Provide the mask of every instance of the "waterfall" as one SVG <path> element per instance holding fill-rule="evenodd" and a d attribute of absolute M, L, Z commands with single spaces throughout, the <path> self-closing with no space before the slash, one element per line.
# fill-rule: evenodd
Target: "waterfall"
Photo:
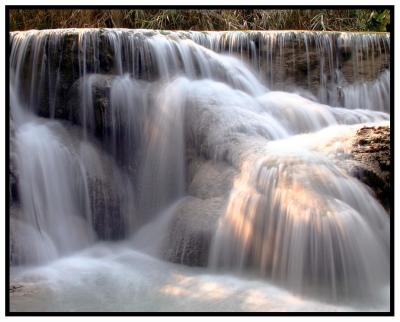
<path fill-rule="evenodd" d="M 331 32 L 208 32 L 111 29 L 61 29 L 10 33 L 11 164 L 18 188 L 11 201 L 11 264 L 16 267 L 34 266 L 14 278 L 23 280 L 42 266 L 51 271 L 59 265 L 76 267 L 71 256 L 88 265 L 119 271 L 132 259 L 135 272 L 129 271 L 128 276 L 149 276 L 148 268 L 154 261 L 168 273 L 176 269 L 183 277 L 198 273 L 163 262 L 167 260 L 179 263 L 202 266 L 216 279 L 221 274 L 257 279 L 274 287 L 282 287 L 296 296 L 309 296 L 333 303 L 356 302 L 375 303 L 379 294 L 387 292 L 390 280 L 390 222 L 388 214 L 371 190 L 348 169 L 355 133 L 365 125 L 388 126 L 390 118 L 390 39 L 387 33 L 366 34 Z"/>
<path fill-rule="evenodd" d="M 332 298 L 370 295 L 386 280 L 389 272 L 387 247 L 389 247 L 389 226 L 385 210 L 374 201 L 372 196 L 366 195 L 360 183 L 342 172 L 328 160 L 317 153 L 302 148 L 292 149 L 300 144 L 289 139 L 272 145 L 264 151 L 260 145 L 257 152 L 243 162 L 240 175 L 235 179 L 226 212 L 220 220 L 211 255 L 211 262 L 214 267 L 232 267 L 238 270 L 253 269 L 258 273 L 301 293 L 316 292 L 319 296 Z"/>

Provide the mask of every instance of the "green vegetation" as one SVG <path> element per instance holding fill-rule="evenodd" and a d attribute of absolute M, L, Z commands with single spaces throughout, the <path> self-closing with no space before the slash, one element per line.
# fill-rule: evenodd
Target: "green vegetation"
<path fill-rule="evenodd" d="M 382 31 L 386 31 L 390 25 L 390 11 L 386 9 L 387 10 L 376 10 L 372 11 L 369 18 L 367 22 L 367 27 L 368 29 L 381 32 Z"/>
<path fill-rule="evenodd" d="M 73 27 L 77 28 L 88 27 L 109 27 L 159 29 L 182 30 L 281 30 L 285 29 L 298 30 L 375 31 L 385 31 L 390 22 L 390 10 L 333 9 L 311 10 L 269 10 L 251 9 L 197 10 L 175 9 L 163 10 L 159 9 L 143 10 L 133 10 L 75 9 L 53 9 L 49 10 L 37 9 L 11 9 L 10 14 L 10 30 L 47 29 Z"/>

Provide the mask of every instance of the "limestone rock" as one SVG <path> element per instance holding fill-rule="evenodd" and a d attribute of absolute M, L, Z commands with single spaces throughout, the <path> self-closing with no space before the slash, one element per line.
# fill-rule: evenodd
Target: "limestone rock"
<path fill-rule="evenodd" d="M 190 182 L 188 190 L 190 196 L 180 203 L 170 224 L 169 237 L 166 248 L 165 257 L 170 261 L 191 266 L 206 266 L 208 262 L 208 258 L 213 237 L 216 231 L 219 219 L 225 212 L 233 181 L 237 171 L 226 163 L 203 159 L 200 157 L 194 157 L 189 160 L 188 167 L 188 177 Z"/>
<path fill-rule="evenodd" d="M 193 197 L 188 197 L 178 208 L 170 226 L 170 231 L 168 245 L 165 255 L 166 259 L 174 262 L 191 266 L 206 266 L 208 262 L 208 257 L 212 239 L 217 227 L 218 220 L 224 213 L 226 205 L 226 198 L 212 198 L 204 200 Z"/>
<path fill-rule="evenodd" d="M 98 135 L 102 135 L 106 129 L 107 122 L 105 121 L 108 116 L 110 103 L 110 91 L 115 75 L 95 74 L 91 74 L 91 75 L 78 79 L 72 86 L 69 92 L 69 98 L 67 106 L 67 110 L 69 111 L 69 118 L 75 123 L 83 125 L 94 131 Z M 85 109 L 83 107 L 85 103 L 85 100 L 93 102 L 93 109 L 85 112 L 94 116 L 94 120 L 90 117 L 86 117 L 86 124 L 85 122 L 85 118 L 83 114 Z M 91 104 L 87 104 L 87 108 L 92 108 Z"/>
<path fill-rule="evenodd" d="M 385 208 L 390 212 L 391 198 L 390 186 L 391 172 L 390 130 L 390 126 L 365 126 L 357 131 L 353 146 L 352 153 L 353 159 L 359 162 L 352 168 L 352 174 L 372 189 L 376 196 Z"/>

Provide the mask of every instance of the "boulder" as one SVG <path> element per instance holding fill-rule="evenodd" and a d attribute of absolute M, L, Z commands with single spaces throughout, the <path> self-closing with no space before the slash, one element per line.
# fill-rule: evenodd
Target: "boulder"
<path fill-rule="evenodd" d="M 166 259 L 173 262 L 183 264 L 190 266 L 207 266 L 209 253 L 211 245 L 212 239 L 216 231 L 219 218 L 224 214 L 227 202 L 226 198 L 217 197 L 204 200 L 193 197 L 187 197 L 185 201 L 180 204 L 176 211 L 175 215 L 170 224 L 170 231 L 167 249 L 164 252 Z"/>
<path fill-rule="evenodd" d="M 237 171 L 226 163 L 209 160 L 206 160 L 200 157 L 193 157 L 189 159 L 188 168 L 188 177 L 189 182 L 188 191 L 190 195 L 180 202 L 169 225 L 169 235 L 165 252 L 165 258 L 170 261 L 191 266 L 207 266 L 210 249 L 213 237 L 215 234 L 220 217 L 224 215 L 232 186 L 233 181 Z"/>
<path fill-rule="evenodd" d="M 201 199 L 206 199 L 218 197 L 228 197 L 231 190 L 233 180 L 238 171 L 224 162 L 220 162 L 202 159 L 201 157 L 198 157 L 190 160 L 188 164 L 187 175 L 189 181 L 188 190 L 189 194 Z"/>
<path fill-rule="evenodd" d="M 391 198 L 391 161 L 390 138 L 390 126 L 365 126 L 357 130 L 354 140 L 351 153 L 353 158 L 357 163 L 351 168 L 351 174 L 360 180 L 372 189 L 377 198 L 390 214 Z"/>
<path fill-rule="evenodd" d="M 132 211 L 134 211 L 133 200 L 127 197 L 133 195 L 133 188 L 131 187 L 130 180 L 117 166 L 112 157 L 105 152 L 101 144 L 91 136 L 89 135 L 86 140 L 82 140 L 82 129 L 67 122 L 59 123 L 51 123 L 54 121 L 45 121 L 52 125 L 58 125 L 52 127 L 53 132 L 78 161 L 77 163 L 86 174 L 86 178 L 76 178 L 82 188 L 77 194 L 81 197 L 82 204 L 84 204 L 87 190 L 88 204 L 91 211 L 91 225 L 96 233 L 97 237 L 102 240 L 115 240 L 124 238 L 130 228 L 129 223 Z M 11 134 L 10 149 L 10 156 L 9 173 L 10 205 L 12 209 L 20 205 L 20 197 L 18 193 L 19 189 L 18 184 L 21 179 L 17 168 L 18 164 L 17 160 L 18 156 L 15 150 L 15 137 Z M 13 210 L 10 215 L 12 216 Z"/>
<path fill-rule="evenodd" d="M 78 143 L 79 147 L 79 156 L 86 172 L 86 179 L 91 209 L 93 230 L 96 232 L 98 238 L 102 240 L 116 240 L 124 238 L 130 229 L 129 223 L 131 212 L 134 211 L 133 201 L 128 198 L 133 195 L 133 190 L 131 186 L 130 181 L 117 166 L 112 157 L 105 152 L 100 144 L 94 140 L 90 140 L 89 142 L 85 141 Z"/>
<path fill-rule="evenodd" d="M 126 197 L 121 189 L 129 189 L 129 185 L 125 185 L 124 187 L 117 187 L 123 180 L 120 174 L 112 170 L 100 176 L 88 176 L 88 187 L 92 213 L 92 221 L 93 229 L 96 233 L 97 237 L 102 240 L 119 240 L 124 238 L 128 234 L 129 228 L 129 216 L 133 209 L 128 209 L 124 200 Z M 121 181 L 115 179 L 118 176 Z"/>

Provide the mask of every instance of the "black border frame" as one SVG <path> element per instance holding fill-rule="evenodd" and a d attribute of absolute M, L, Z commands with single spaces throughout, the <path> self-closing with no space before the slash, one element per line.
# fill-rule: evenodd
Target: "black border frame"
<path fill-rule="evenodd" d="M 270 6 L 258 5 L 249 6 L 245 5 L 207 5 L 203 6 L 197 5 L 167 5 L 163 6 L 157 5 L 117 5 L 113 6 L 105 5 L 32 5 L 5 5 L 5 56 L 6 60 L 5 77 L 5 146 L 6 150 L 5 175 L 5 190 L 6 194 L 5 203 L 5 274 L 5 316 L 12 316 L 394 316 L 395 312 L 394 303 L 395 273 L 394 230 L 394 218 L 395 214 L 394 201 L 394 136 L 395 126 L 394 121 L 395 117 L 394 76 L 394 54 L 395 36 L 394 32 L 395 16 L 395 5 L 320 5 L 300 5 L 296 6 L 286 5 L 274 5 Z M 95 9 L 179 9 L 183 10 L 190 9 L 293 9 L 303 10 L 308 9 L 386 9 L 390 11 L 391 21 L 389 30 L 390 36 L 390 155 L 391 163 L 390 168 L 391 172 L 390 185 L 391 210 L 390 221 L 390 259 L 391 263 L 390 270 L 390 311 L 386 312 L 10 312 L 10 268 L 9 257 L 10 253 L 9 228 L 10 223 L 9 216 L 10 205 L 9 182 L 10 141 L 9 80 L 10 46 L 9 23 L 9 16 L 10 10 L 21 9 Z"/>

